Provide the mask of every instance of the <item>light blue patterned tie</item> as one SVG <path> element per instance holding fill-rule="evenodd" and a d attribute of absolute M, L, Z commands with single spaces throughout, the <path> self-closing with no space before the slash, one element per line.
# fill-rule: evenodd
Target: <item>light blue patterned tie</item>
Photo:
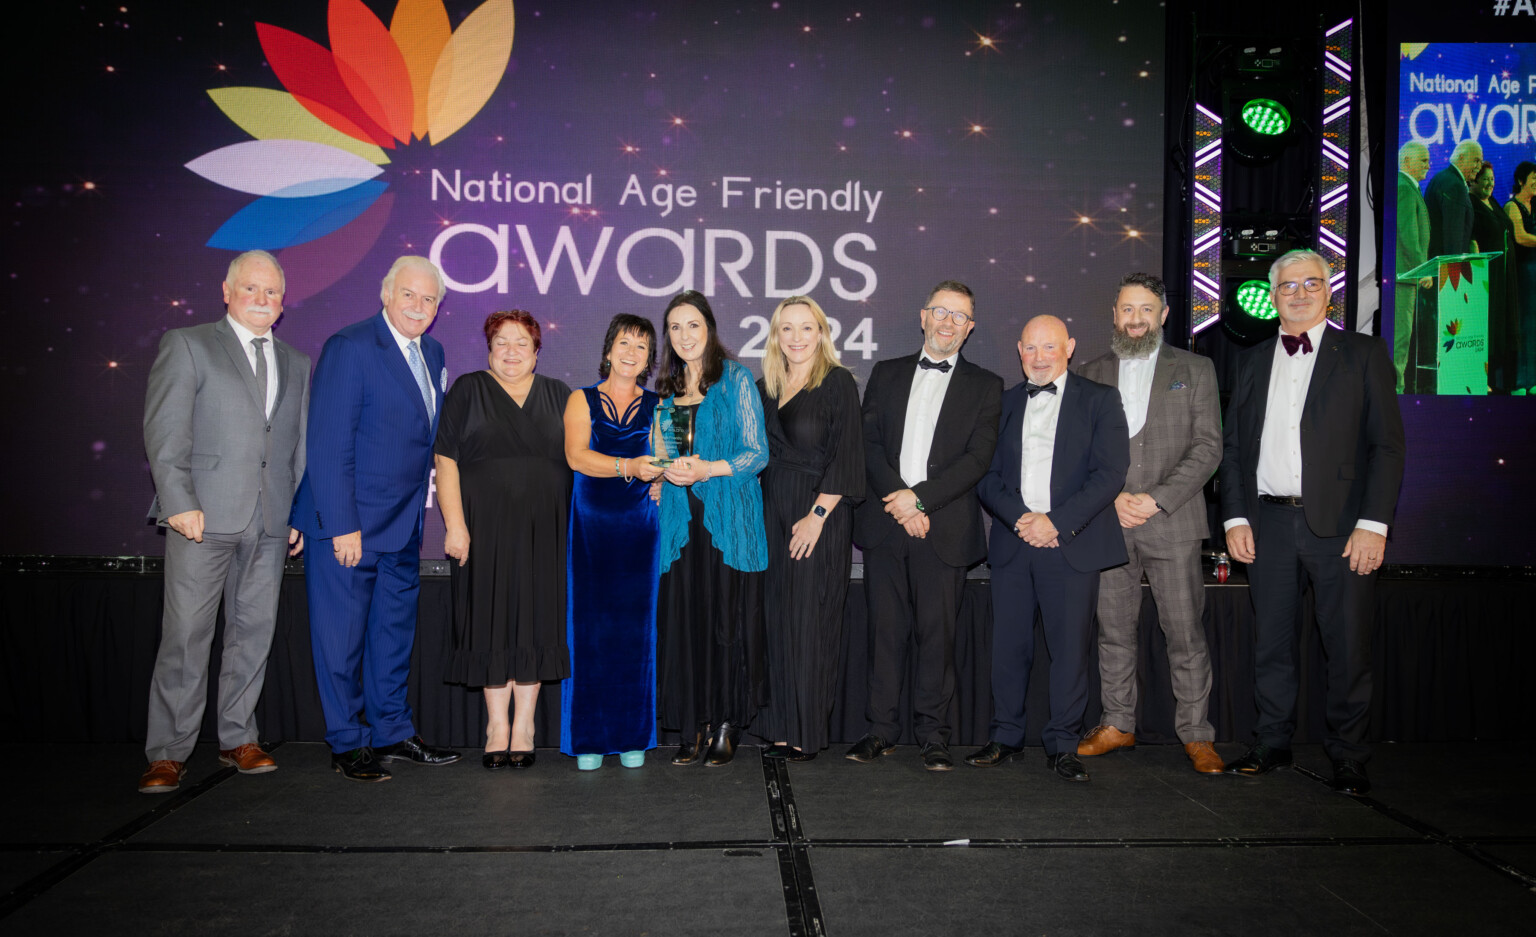
<path fill-rule="evenodd" d="M 423 359 L 417 343 L 413 341 L 407 344 L 409 363 L 423 398 L 429 420 L 433 414 L 433 394 Z"/>

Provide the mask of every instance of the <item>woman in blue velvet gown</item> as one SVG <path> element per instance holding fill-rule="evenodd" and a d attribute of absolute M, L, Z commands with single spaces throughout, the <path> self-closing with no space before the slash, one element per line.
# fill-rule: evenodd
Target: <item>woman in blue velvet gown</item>
<path fill-rule="evenodd" d="M 570 649 L 570 677 L 563 682 L 561 752 L 577 757 L 580 770 L 600 768 L 604 754 L 619 753 L 624 767 L 641 767 L 645 751 L 656 746 L 655 688 L 656 606 L 658 579 L 658 506 L 651 500 L 649 483 L 662 473 L 651 457 L 650 429 L 658 395 L 642 387 L 653 366 L 656 345 L 653 325 L 644 318 L 620 313 L 609 324 L 600 371 L 604 381 L 571 393 L 565 411 L 566 459 L 575 473 L 569 524 L 567 576 L 567 642 Z"/>

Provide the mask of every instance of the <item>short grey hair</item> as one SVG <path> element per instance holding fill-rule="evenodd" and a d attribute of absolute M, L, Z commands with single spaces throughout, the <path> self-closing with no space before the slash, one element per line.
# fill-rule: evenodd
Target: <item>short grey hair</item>
<path fill-rule="evenodd" d="M 1427 145 L 1421 141 L 1415 140 L 1410 140 L 1402 145 L 1399 150 L 1399 158 L 1398 163 L 1400 169 L 1410 156 L 1422 156 L 1428 160 L 1429 154 Z"/>
<path fill-rule="evenodd" d="M 410 267 L 430 272 L 437 284 L 437 303 L 441 305 L 446 289 L 443 275 L 436 265 L 424 257 L 413 255 L 405 255 L 396 259 L 383 279 L 381 285 L 381 300 L 387 304 L 393 291 L 397 274 L 403 269 Z"/>
<path fill-rule="evenodd" d="M 1331 267 L 1325 259 L 1316 252 L 1308 249 L 1296 249 L 1283 254 L 1275 260 L 1269 271 L 1269 280 L 1272 292 L 1278 289 L 1281 275 L 1286 268 L 1307 261 L 1315 261 L 1322 268 L 1324 282 L 1331 292 L 1331 280 L 1332 272 Z"/>
<path fill-rule="evenodd" d="M 1468 158 L 1475 157 L 1480 162 L 1483 156 L 1483 151 L 1480 143 L 1472 139 L 1466 139 L 1458 143 L 1451 154 L 1450 163 L 1458 165 Z"/>
<path fill-rule="evenodd" d="M 286 280 L 284 271 L 277 259 L 270 253 L 264 250 L 249 250 L 236 256 L 229 265 L 225 279 L 225 283 L 233 290 L 237 284 L 236 280 L 243 265 L 252 260 L 261 260 L 271 264 L 278 273 L 283 292 L 286 293 Z"/>

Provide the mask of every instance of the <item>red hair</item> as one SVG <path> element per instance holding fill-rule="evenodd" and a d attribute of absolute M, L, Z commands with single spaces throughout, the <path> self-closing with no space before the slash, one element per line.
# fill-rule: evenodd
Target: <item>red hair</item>
<path fill-rule="evenodd" d="M 541 330 L 536 318 L 529 312 L 518 309 L 492 312 L 484 323 L 484 332 L 489 350 L 495 337 L 503 325 L 509 322 L 523 326 L 530 336 L 536 353 L 541 349 Z"/>

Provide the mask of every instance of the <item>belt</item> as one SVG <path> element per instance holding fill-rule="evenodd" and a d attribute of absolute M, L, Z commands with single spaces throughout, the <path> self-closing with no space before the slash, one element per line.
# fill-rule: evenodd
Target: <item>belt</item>
<path fill-rule="evenodd" d="M 1293 507 L 1303 507 L 1303 499 L 1298 496 L 1278 496 L 1263 494 L 1259 494 L 1259 500 L 1263 502 Z"/>

